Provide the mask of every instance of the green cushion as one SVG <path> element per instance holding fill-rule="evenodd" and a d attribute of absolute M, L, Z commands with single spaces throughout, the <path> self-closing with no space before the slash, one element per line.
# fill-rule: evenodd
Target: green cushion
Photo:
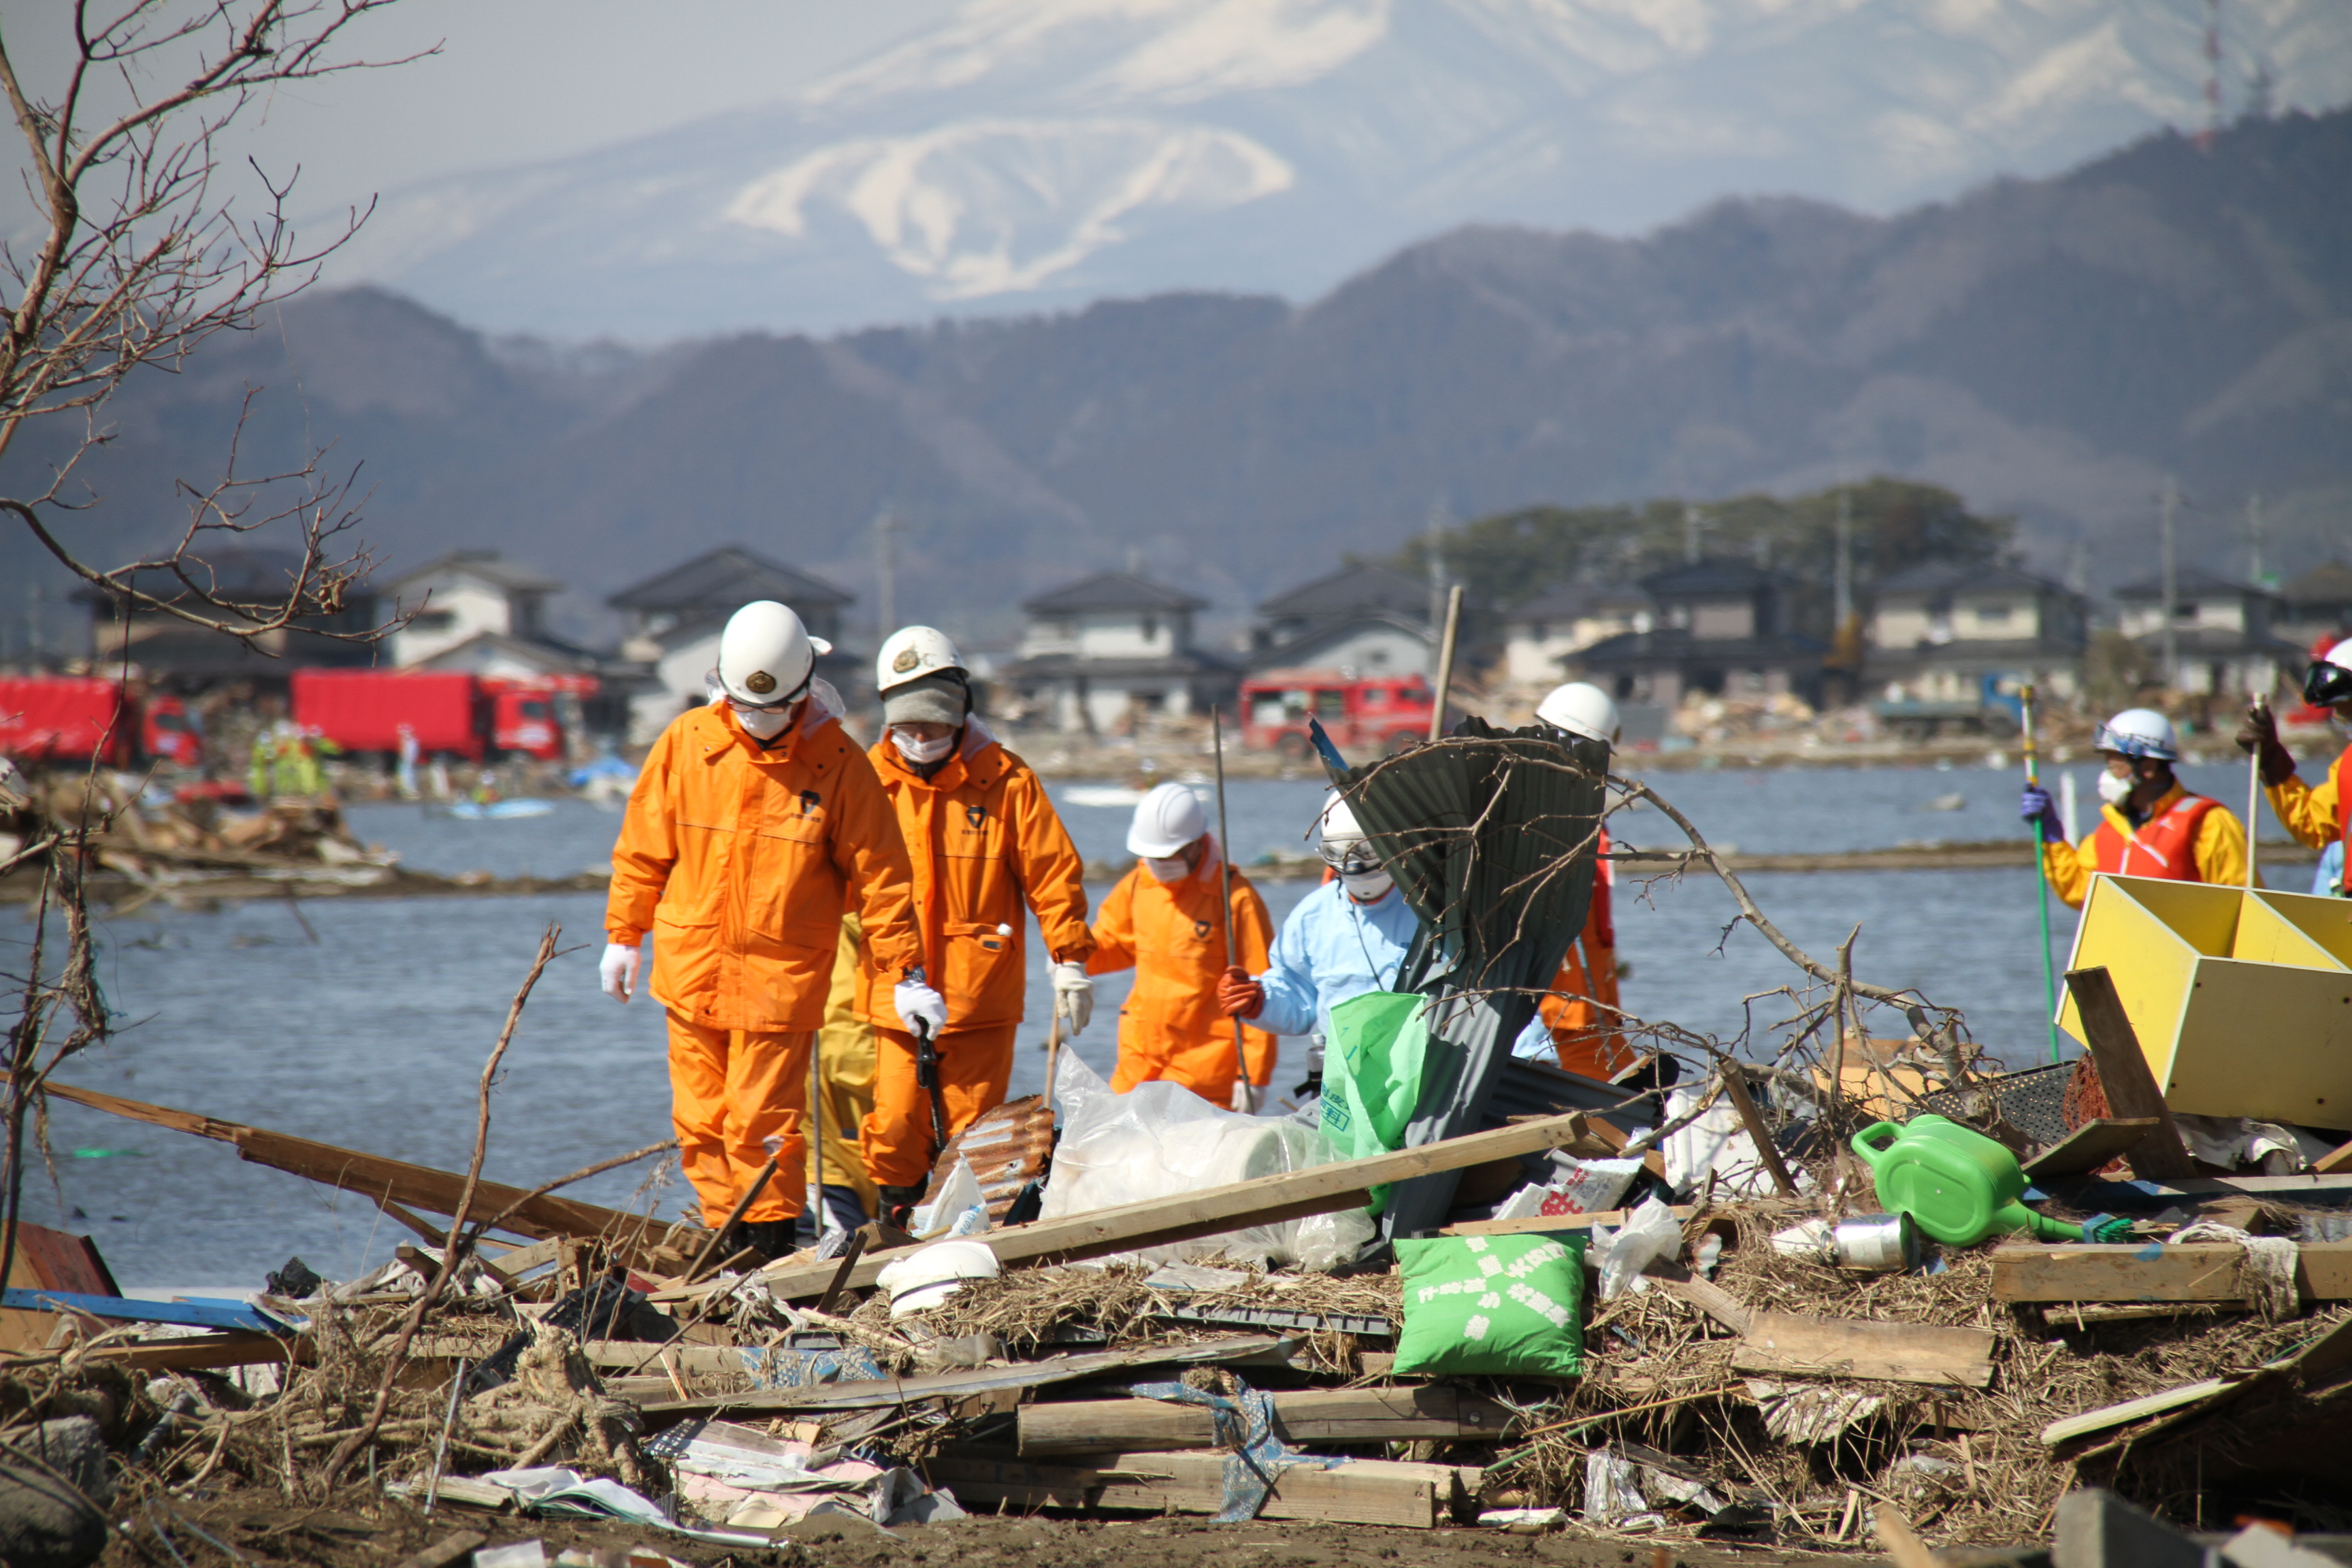
<path fill-rule="evenodd" d="M 1534 1235 L 1400 1239 L 1395 1245 L 1403 1276 L 1403 1319 L 1395 1373 L 1578 1376 L 1581 1371 L 1584 1233 L 1571 1232 L 1557 1236 Z"/>

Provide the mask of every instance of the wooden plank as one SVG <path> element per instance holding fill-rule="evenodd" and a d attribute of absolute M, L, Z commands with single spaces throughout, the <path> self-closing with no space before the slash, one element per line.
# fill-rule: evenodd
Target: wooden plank
<path fill-rule="evenodd" d="M 2127 1157 L 2136 1176 L 2160 1179 L 2194 1175 L 2194 1167 L 2108 972 L 2103 966 L 2068 971 L 2064 978 L 2076 1006 L 2081 1029 L 2113 1117 L 2129 1120 L 2154 1119 L 2159 1126 L 2135 1144 Z"/>
<path fill-rule="evenodd" d="M 1731 1357 L 1734 1370 L 1809 1377 L 1838 1376 L 1981 1388 L 1990 1384 L 1993 1335 L 1988 1331 L 1906 1323 L 1841 1320 L 1761 1310 L 1752 1312 L 1750 1325 Z"/>
<path fill-rule="evenodd" d="M 2242 1278 L 2244 1249 L 2228 1243 L 2174 1246 L 2148 1244 L 2048 1246 L 2013 1245 L 1997 1247 L 1993 1254 L 1992 1296 L 2003 1301 L 2233 1302 L 2245 1300 L 2248 1293 Z M 2298 1247 L 2297 1286 L 2305 1300 L 2352 1300 L 2352 1241 L 2304 1244 Z"/>
<path fill-rule="evenodd" d="M 1002 1265 L 1021 1266 L 1069 1261 L 1227 1233 L 1234 1229 L 1365 1205 L 1372 1186 L 1561 1146 L 1592 1126 L 1581 1112 L 1570 1112 L 1387 1153 L 989 1232 L 969 1238 L 990 1245 Z M 759 1275 L 778 1300 L 802 1299 L 822 1294 L 839 1270 L 832 1262 L 772 1265 Z M 846 1282 L 850 1288 L 869 1288 L 883 1267 L 908 1249 L 896 1248 L 862 1257 Z M 656 1293 L 656 1300 L 694 1300 L 723 1286 L 715 1283 Z"/>
<path fill-rule="evenodd" d="M 647 1404 L 643 1408 L 647 1418 L 663 1420 L 726 1411 L 860 1409 L 892 1407 L 934 1399 L 958 1400 L 986 1394 L 1038 1387 L 1157 1364 L 1221 1363 L 1282 1347 L 1285 1342 L 1270 1336 L 1252 1335 L 1209 1342 L 1061 1356 L 1000 1368 L 971 1368 L 904 1378 L 814 1384 L 794 1388 L 757 1390 Z"/>
<path fill-rule="evenodd" d="M 447 1536 L 402 1561 L 394 1568 L 447 1568 L 486 1543 L 488 1538 L 478 1531 L 464 1531 Z"/>
<path fill-rule="evenodd" d="M 1481 1236 L 1545 1234 L 1590 1228 L 1596 1226 L 1622 1226 L 1633 1210 L 1613 1209 L 1578 1215 L 1526 1216 L 1521 1218 L 1465 1221 L 1442 1228 L 1441 1234 L 1450 1236 Z M 1696 1205 L 1673 1205 L 1671 1211 L 1677 1221 L 1687 1221 L 1696 1211 Z"/>
<path fill-rule="evenodd" d="M 1297 1444 L 1497 1438 L 1513 1417 L 1507 1406 L 1448 1384 L 1395 1388 L 1280 1391 L 1272 1394 L 1277 1434 Z M 1023 1456 L 1211 1447 L 1216 1445 L 1213 1416 L 1207 1408 L 1145 1398 L 1027 1403 L 1018 1412 L 1019 1449 Z"/>
<path fill-rule="evenodd" d="M 2347 1142 L 2326 1153 L 2312 1163 L 2310 1169 L 2313 1173 L 2329 1175 L 2352 1173 L 2352 1142 Z"/>
<path fill-rule="evenodd" d="M 2156 1118 L 2095 1118 L 2023 1163 L 2028 1177 L 2041 1179 L 2086 1173 L 2100 1169 L 2119 1155 L 2126 1153 L 2161 1124 Z"/>
<path fill-rule="evenodd" d="M 442 1215 L 453 1214 L 465 1184 L 465 1175 L 281 1133 L 53 1081 L 46 1086 L 50 1096 L 114 1114 L 235 1145 L 243 1159 L 369 1197 Z M 653 1223 L 646 1217 L 551 1194 L 541 1194 L 522 1205 L 500 1227 L 526 1237 L 633 1237 Z M 484 1180 L 478 1184 L 472 1212 L 477 1220 L 495 1215 L 523 1200 L 530 1190 Z"/>
<path fill-rule="evenodd" d="M 1153 1512 L 1216 1513 L 1223 1508 L 1223 1455 L 1208 1452 L 1125 1453 L 1049 1467 L 1022 1461 L 947 1454 L 933 1457 L 925 1467 L 933 1483 L 947 1487 L 963 1505 L 1117 1509 Z M 1357 1459 L 1330 1470 L 1292 1468 L 1280 1476 L 1259 1517 L 1427 1529 L 1433 1527 L 1459 1482 L 1452 1467 Z"/>

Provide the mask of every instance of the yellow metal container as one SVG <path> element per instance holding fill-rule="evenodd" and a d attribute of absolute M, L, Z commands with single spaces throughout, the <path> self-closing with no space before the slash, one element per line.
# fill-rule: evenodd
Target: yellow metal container
<path fill-rule="evenodd" d="M 2069 968 L 2106 967 L 2168 1105 L 2177 1112 L 2273 1121 L 2331 1128 L 2352 1128 L 2352 901 L 2269 890 L 2101 875 L 2095 878 L 2075 935 Z M 2079 1041 L 2083 1032 L 2070 995 L 2057 1016 L 2060 1026 Z"/>

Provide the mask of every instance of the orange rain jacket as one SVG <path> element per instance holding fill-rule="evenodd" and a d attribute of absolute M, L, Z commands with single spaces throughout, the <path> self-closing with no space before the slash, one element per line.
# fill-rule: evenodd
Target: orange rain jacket
<path fill-rule="evenodd" d="M 1110 1086 L 1116 1093 L 1153 1079 L 1177 1081 L 1221 1107 L 1230 1102 L 1235 1066 L 1232 1020 L 1218 1009 L 1215 988 L 1227 963 L 1224 927 L 1220 918 L 1222 869 L 1213 852 L 1192 873 L 1174 883 L 1161 883 L 1140 863 L 1131 868 L 1107 897 L 1095 921 L 1096 949 L 1087 967 L 1091 974 L 1137 968 L 1137 977 L 1120 1016 L 1118 1063 Z M 1253 974 L 1267 970 L 1274 927 L 1262 899 L 1238 868 L 1233 874 L 1233 962 Z M 1244 1026 L 1244 1051 L 1250 1082 L 1264 1088 L 1272 1079 L 1279 1046 L 1276 1035 Z"/>
<path fill-rule="evenodd" d="M 919 778 L 886 735 L 867 754 L 891 803 L 911 862 L 915 909 L 925 952 L 934 955 L 929 976 L 947 1003 L 947 1033 L 1021 1020 L 1025 993 L 1024 908 L 1034 910 L 1045 944 L 1054 962 L 1085 963 L 1096 945 L 1087 929 L 1083 863 L 1035 773 L 976 722 L 968 725 L 960 752 L 929 780 Z M 866 969 L 861 974 L 858 1016 L 892 1029 L 902 1027 L 888 992 L 897 976 Z"/>
<path fill-rule="evenodd" d="M 829 712 L 812 700 L 787 738 L 764 750 L 740 729 L 724 705 L 694 709 L 673 722 L 655 742 L 639 773 L 615 847 L 606 919 L 611 942 L 634 945 L 649 928 L 657 937 L 648 989 L 664 1005 L 698 1024 L 754 1031 L 814 1031 L 823 1025 L 843 910 L 856 900 L 869 968 L 892 982 L 924 960 L 912 905 L 911 874 L 894 814 L 868 761 Z"/>
<path fill-rule="evenodd" d="M 1617 1016 L 1593 1005 L 1597 1002 L 1612 1009 L 1620 1005 L 1612 898 L 1613 879 L 1611 861 L 1598 859 L 1585 928 L 1565 955 L 1559 971 L 1538 1010 L 1552 1035 L 1559 1063 L 1565 1070 L 1604 1080 L 1633 1065 L 1637 1059 L 1619 1031 Z M 1602 858 L 1610 852 L 1609 836 L 1601 829 L 1596 851 Z"/>

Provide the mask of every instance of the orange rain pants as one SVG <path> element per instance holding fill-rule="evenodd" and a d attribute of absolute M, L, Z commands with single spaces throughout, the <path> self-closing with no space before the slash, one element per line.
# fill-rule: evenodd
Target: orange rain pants
<path fill-rule="evenodd" d="M 682 1169 L 699 1197 L 706 1224 L 719 1226 L 765 1163 L 768 1138 L 778 1139 L 779 1170 L 743 1216 L 747 1222 L 783 1220 L 800 1214 L 805 1184 L 804 1089 L 814 1033 L 730 1030 L 698 1025 L 673 1012 L 667 1016 L 674 1129 L 679 1142 Z"/>
<path fill-rule="evenodd" d="M 636 779 L 615 847 L 605 927 L 611 942 L 635 946 L 650 929 L 656 937 L 647 989 L 669 1012 L 674 1118 L 689 1155 L 686 1167 L 709 1218 L 722 1219 L 766 1156 L 761 1139 L 788 1131 L 795 1149 L 807 1100 L 807 1042 L 824 1022 L 844 910 L 860 912 L 866 962 L 895 977 L 922 962 L 906 855 L 894 815 L 865 754 L 814 701 L 781 740 L 763 747 L 744 732 L 725 706 L 698 708 L 675 720 L 652 746 Z M 754 1219 L 785 1218 L 801 1212 L 805 1178 L 795 1153 L 751 1213 Z M 799 1066 L 784 1071 L 777 1058 L 793 1051 Z"/>
<path fill-rule="evenodd" d="M 1603 1081 L 1633 1066 L 1638 1058 L 1619 1032 L 1614 1008 L 1620 1005 L 1612 901 L 1612 862 L 1599 859 L 1584 929 L 1564 956 L 1562 966 L 1538 1009 L 1553 1037 L 1559 1066 L 1565 1070 Z M 1599 838 L 1598 852 L 1604 857 L 1611 847 L 1605 828 Z"/>
<path fill-rule="evenodd" d="M 1193 872 L 1174 883 L 1161 883 L 1140 863 L 1131 868 L 1104 900 L 1093 928 L 1097 945 L 1087 967 L 1091 974 L 1136 968 L 1137 978 L 1120 1014 L 1118 1065 L 1109 1087 L 1121 1094 L 1144 1080 L 1177 1081 L 1223 1109 L 1230 1104 L 1236 1071 L 1234 1022 L 1218 1009 L 1215 988 L 1227 963 L 1220 867 L 1213 852 Z M 1274 927 L 1262 898 L 1240 870 L 1233 872 L 1233 962 L 1253 974 L 1267 969 Z M 1244 1026 L 1243 1047 L 1250 1081 L 1262 1089 L 1272 1080 L 1277 1055 L 1277 1036 Z"/>
<path fill-rule="evenodd" d="M 870 749 L 869 761 L 892 804 L 909 857 L 917 914 L 933 984 L 945 999 L 949 1022 L 937 1042 L 950 1136 L 1003 1100 L 1013 1065 L 1014 1028 L 1024 1016 L 1027 975 L 1024 937 L 1034 911 L 1049 958 L 1082 963 L 1095 948 L 1087 926 L 1083 863 L 1036 774 L 975 722 L 966 727 L 960 750 L 927 779 L 916 772 L 886 736 Z M 858 1015 L 875 1026 L 878 1058 L 873 1107 L 864 1122 L 864 1157 L 877 1183 L 901 1187 L 922 1184 L 936 1157 L 929 1095 L 917 1085 L 913 1038 L 897 1014 L 887 977 L 862 970 Z"/>

